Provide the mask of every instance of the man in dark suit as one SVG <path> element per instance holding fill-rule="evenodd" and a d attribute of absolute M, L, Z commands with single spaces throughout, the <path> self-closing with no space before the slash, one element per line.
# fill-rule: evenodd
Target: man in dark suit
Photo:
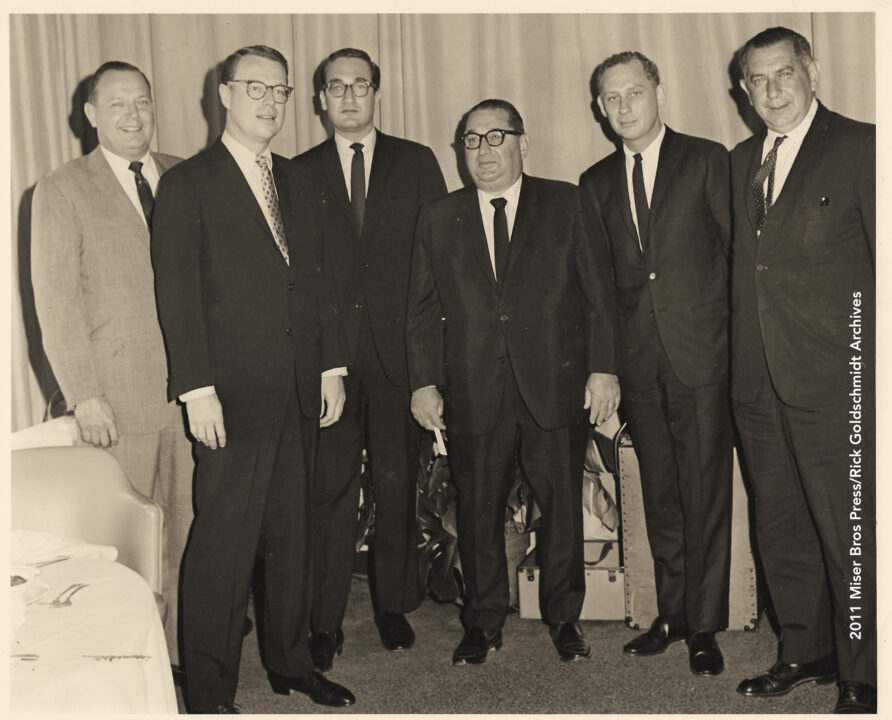
<path fill-rule="evenodd" d="M 796 32 L 778 26 L 750 38 L 741 52 L 742 87 L 768 129 L 739 144 L 731 155 L 734 216 L 732 391 L 735 414 L 754 491 L 757 545 L 781 632 L 778 660 L 767 672 L 741 682 L 738 692 L 759 697 L 783 695 L 802 683 L 839 681 L 838 713 L 876 713 L 875 430 L 875 126 L 840 117 L 815 99 L 821 73 L 807 40 Z"/>
<path fill-rule="evenodd" d="M 648 631 L 625 645 L 624 652 L 644 657 L 664 652 L 671 642 L 688 637 L 690 669 L 696 674 L 718 675 L 725 665 L 714 634 L 727 627 L 729 586 L 732 437 L 728 390 L 728 252 L 730 243 L 729 170 L 727 149 L 714 142 L 677 133 L 661 123 L 659 109 L 665 97 L 656 65 L 641 53 L 629 51 L 610 56 L 593 71 L 592 91 L 603 114 L 622 141 L 622 148 L 590 168 L 580 177 L 580 192 L 606 263 L 611 263 L 618 310 L 619 351 L 618 364 L 624 409 L 639 460 L 647 530 L 653 558 L 659 614 Z"/>
<path fill-rule="evenodd" d="M 530 144 L 518 111 L 505 100 L 484 100 L 469 111 L 463 121 L 466 164 L 475 184 L 424 206 L 415 239 L 407 315 L 407 342 L 413 414 L 424 428 L 445 430 L 443 389 L 450 436 L 450 465 L 458 493 L 458 535 L 466 593 L 463 615 L 464 636 L 451 658 L 455 665 L 484 663 L 490 650 L 500 648 L 509 595 L 504 539 L 505 509 L 518 455 L 543 516 L 536 540 L 541 564 L 540 607 L 561 660 L 585 658 L 592 652 L 577 623 L 585 591 L 581 499 L 584 452 L 589 420 L 598 424 L 614 413 L 619 400 L 619 384 L 613 372 L 614 360 L 612 311 L 605 270 L 595 264 L 591 239 L 583 225 L 576 189 L 570 184 L 525 176 L 521 169 Z"/>
<path fill-rule="evenodd" d="M 114 454 L 135 489 L 160 503 L 164 513 L 163 594 L 167 610 L 165 630 L 171 663 L 179 664 L 178 627 L 178 590 L 180 565 L 192 518 L 192 480 L 194 465 L 180 405 L 166 397 L 167 365 L 156 309 L 150 247 L 153 195 L 161 175 L 181 159 L 148 150 L 154 131 L 154 104 L 148 79 L 135 65 L 111 60 L 100 66 L 88 81 L 85 114 L 97 131 L 98 147 L 88 155 L 68 162 L 37 183 L 33 203 L 32 274 L 36 305 L 46 352 L 67 404 L 73 411 L 83 441 Z"/>
<path fill-rule="evenodd" d="M 153 241 L 158 307 L 170 362 L 169 393 L 185 402 L 191 433 L 197 441 L 196 514 L 184 562 L 183 619 L 189 711 L 234 713 L 243 625 L 257 546 L 262 535 L 265 565 L 264 658 L 273 690 L 283 695 L 295 690 L 324 705 L 347 705 L 355 702 L 350 692 L 314 671 L 308 647 L 311 571 L 309 499 L 318 429 L 338 420 L 345 395 L 338 369 L 343 363 L 333 302 L 325 291 L 319 243 L 311 233 L 305 192 L 288 161 L 269 152 L 269 143 L 283 125 L 288 97 L 287 62 L 280 52 L 262 45 L 239 49 L 224 61 L 219 94 L 227 113 L 222 138 L 166 175 L 159 187 Z"/>
<path fill-rule="evenodd" d="M 319 100 L 335 136 L 294 159 L 300 169 L 308 174 L 312 188 L 312 201 L 321 226 L 325 266 L 334 278 L 347 347 L 346 403 L 341 421 L 321 432 L 317 478 L 313 490 L 314 585 L 311 650 L 317 669 L 330 670 L 334 656 L 341 651 L 344 638 L 342 627 L 352 577 L 363 448 L 368 450 L 376 519 L 370 573 L 376 622 L 383 645 L 392 652 L 411 648 L 415 635 L 405 615 L 418 607 L 425 593 L 425 579 L 419 571 L 418 542 L 416 523 L 417 481 L 421 430 L 410 414 L 405 345 L 405 307 L 414 230 L 422 203 L 447 192 L 435 155 L 426 146 L 380 133 L 373 124 L 380 96 L 380 70 L 364 51 L 346 47 L 331 54 L 323 66 Z"/>

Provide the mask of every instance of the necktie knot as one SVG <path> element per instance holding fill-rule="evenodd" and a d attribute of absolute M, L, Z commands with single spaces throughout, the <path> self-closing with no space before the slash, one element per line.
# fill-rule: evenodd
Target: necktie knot
<path fill-rule="evenodd" d="M 141 174 L 142 166 L 143 168 L 143 163 L 139 161 L 134 161 L 129 164 L 129 170 L 136 174 Z"/>
<path fill-rule="evenodd" d="M 264 171 L 269 169 L 269 165 L 267 161 L 267 157 L 264 155 L 257 155 L 255 159 L 256 164 L 261 167 Z"/>
<path fill-rule="evenodd" d="M 641 165 L 642 163 L 642 155 L 639 153 L 635 153 L 633 156 L 634 161 L 636 165 Z"/>
<path fill-rule="evenodd" d="M 352 144 L 351 145 L 350 147 L 354 152 L 356 154 L 362 153 L 364 146 L 362 143 L 357 142 Z"/>
<path fill-rule="evenodd" d="M 490 200 L 491 205 L 496 209 L 496 211 L 500 210 L 505 208 L 507 204 L 507 200 L 503 197 L 499 197 Z"/>

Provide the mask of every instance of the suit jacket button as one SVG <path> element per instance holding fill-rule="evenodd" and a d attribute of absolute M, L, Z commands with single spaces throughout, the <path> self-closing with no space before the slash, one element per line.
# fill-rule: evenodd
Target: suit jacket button
<path fill-rule="evenodd" d="M 294 283 L 290 282 L 289 282 L 287 286 L 287 288 L 289 291 L 293 291 L 295 286 Z"/>
<path fill-rule="evenodd" d="M 498 359 L 499 364 L 504 364 L 505 362 L 505 357 L 503 356 L 499 356 Z"/>
<path fill-rule="evenodd" d="M 363 307 L 363 303 L 359 302 L 361 303 L 356 303 L 354 307 L 356 308 L 354 309 L 361 310 Z"/>
<path fill-rule="evenodd" d="M 362 263 L 360 264 L 360 268 L 363 272 L 364 271 L 368 270 L 369 267 L 367 263 Z"/>
<path fill-rule="evenodd" d="M 285 332 L 286 336 L 291 336 L 292 334 L 292 329 L 290 328 L 286 328 Z"/>
<path fill-rule="evenodd" d="M 509 316 L 505 314 L 501 314 L 499 320 L 504 323 L 508 321 L 509 317 Z"/>
<path fill-rule="evenodd" d="M 652 280 L 656 279 L 656 273 L 652 272 L 648 276 L 650 280 Z"/>
<path fill-rule="evenodd" d="M 756 267 L 757 271 L 762 271 L 766 269 L 766 268 L 767 267 L 762 264 L 758 264 Z"/>

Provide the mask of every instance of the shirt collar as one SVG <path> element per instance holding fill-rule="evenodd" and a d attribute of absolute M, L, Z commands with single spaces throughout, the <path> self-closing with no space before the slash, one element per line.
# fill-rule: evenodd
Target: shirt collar
<path fill-rule="evenodd" d="M 481 202 L 488 202 L 493 199 L 499 197 L 504 197 L 508 204 L 516 207 L 519 201 L 519 197 L 523 174 L 521 174 L 516 181 L 502 193 L 489 193 L 477 187 L 478 197 Z"/>
<path fill-rule="evenodd" d="M 257 154 L 243 145 L 224 129 L 221 137 L 221 141 L 240 166 L 250 166 L 256 163 Z M 259 155 L 265 158 L 270 168 L 272 167 L 270 147 L 268 147 Z"/>
<path fill-rule="evenodd" d="M 644 150 L 640 152 L 643 164 L 648 164 L 652 163 L 655 167 L 659 158 L 659 154 L 661 146 L 666 130 L 666 125 L 661 122 L 661 127 L 659 133 Z M 636 152 L 628 147 L 623 142 L 623 149 L 627 162 L 633 162 Z"/>
<path fill-rule="evenodd" d="M 809 110 L 797 126 L 793 129 L 785 133 L 779 133 L 768 128 L 765 145 L 769 147 L 773 146 L 776 137 L 787 136 L 788 145 L 801 144 L 813 121 L 818 108 L 818 101 L 814 96 L 809 109 Z"/>
<path fill-rule="evenodd" d="M 371 153 L 374 149 L 376 141 L 376 129 L 373 127 L 366 136 L 357 141 L 346 138 L 335 131 L 334 137 L 339 155 L 352 154 L 353 152 L 350 146 L 355 142 L 359 142 L 363 144 L 363 153 Z"/>
<path fill-rule="evenodd" d="M 102 153 L 116 175 L 126 177 L 126 174 L 131 172 L 129 168 L 131 161 L 116 154 L 101 145 L 100 146 Z M 144 166 L 153 166 L 154 162 L 152 158 L 151 154 L 148 150 L 145 155 L 139 160 Z"/>

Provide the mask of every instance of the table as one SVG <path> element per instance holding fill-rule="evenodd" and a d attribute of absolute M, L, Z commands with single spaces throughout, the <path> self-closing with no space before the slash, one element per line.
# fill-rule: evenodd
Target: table
<path fill-rule="evenodd" d="M 18 628 L 10 645 L 10 655 L 33 655 L 38 659 L 10 658 L 10 702 L 12 711 L 35 713 L 177 713 L 177 703 L 163 629 L 153 594 L 141 576 L 121 564 L 99 557 L 77 557 L 42 567 L 39 579 L 50 586 L 38 601 L 27 606 L 24 625 Z M 87 587 L 74 594 L 70 607 L 54 608 L 40 603 L 52 600 L 74 583 L 87 583 Z"/>

